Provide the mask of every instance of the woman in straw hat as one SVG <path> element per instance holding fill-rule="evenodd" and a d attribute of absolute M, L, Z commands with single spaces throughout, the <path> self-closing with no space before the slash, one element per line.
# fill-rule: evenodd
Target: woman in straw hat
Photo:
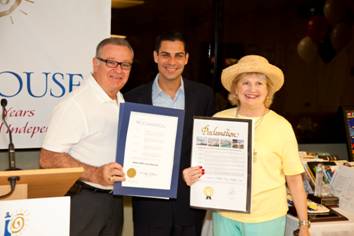
<path fill-rule="evenodd" d="M 299 219 L 300 236 L 309 235 L 309 226 L 306 195 L 301 175 L 304 171 L 298 153 L 297 141 L 291 125 L 286 119 L 269 109 L 273 99 L 273 95 L 281 88 L 284 82 L 283 72 L 277 67 L 271 64 L 263 57 L 255 55 L 249 55 L 242 58 L 235 64 L 223 70 L 221 78 L 222 85 L 230 92 L 229 99 L 238 107 L 222 111 L 214 115 L 215 117 L 232 118 L 244 118 L 253 119 L 254 130 L 252 182 L 251 213 L 240 213 L 229 211 L 218 211 L 213 213 L 213 230 L 215 236 L 241 235 L 254 236 L 260 235 L 273 236 L 283 236 L 285 231 L 286 215 L 288 209 L 286 183 L 292 196 Z M 203 173 L 200 167 L 192 167 L 184 171 L 184 178 L 188 185 L 193 184 Z"/>

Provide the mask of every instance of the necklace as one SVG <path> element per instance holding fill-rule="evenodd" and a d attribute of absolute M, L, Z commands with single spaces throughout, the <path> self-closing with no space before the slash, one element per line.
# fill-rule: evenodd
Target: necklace
<path fill-rule="evenodd" d="M 237 109 L 236 114 L 236 118 L 249 118 L 253 119 L 255 124 L 254 127 L 254 135 L 256 135 L 257 130 L 262 123 L 263 120 L 265 115 L 268 113 L 269 109 L 266 109 L 260 117 L 252 117 L 240 116 L 239 113 L 239 109 Z M 255 147 L 253 147 L 253 162 L 256 163 L 258 158 L 257 157 L 257 151 Z M 255 138 L 252 139 L 255 140 Z"/>

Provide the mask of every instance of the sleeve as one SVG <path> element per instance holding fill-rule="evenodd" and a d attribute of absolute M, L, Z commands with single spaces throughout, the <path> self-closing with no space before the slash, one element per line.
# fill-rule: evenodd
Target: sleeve
<path fill-rule="evenodd" d="M 87 123 L 82 111 L 76 102 L 72 100 L 65 100 L 67 101 L 58 104 L 53 111 L 49 124 L 47 132 L 43 142 L 42 147 L 48 150 L 56 152 L 64 152 L 68 153 L 71 147 L 79 142 L 87 129 Z"/>
<path fill-rule="evenodd" d="M 283 141 L 282 155 L 284 175 L 295 175 L 304 172 L 304 169 L 300 158 L 298 149 L 298 145 L 295 134 L 290 123 L 286 122 L 286 124 L 284 128 L 284 133 L 285 133 Z"/>

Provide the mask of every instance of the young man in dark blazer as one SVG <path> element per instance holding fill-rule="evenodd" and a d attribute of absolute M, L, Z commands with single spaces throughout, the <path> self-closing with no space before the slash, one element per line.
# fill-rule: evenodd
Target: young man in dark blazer
<path fill-rule="evenodd" d="M 188 62 L 189 55 L 187 51 L 186 42 L 182 34 L 175 32 L 171 32 L 160 35 L 156 38 L 154 54 L 154 60 L 158 67 L 158 73 L 154 80 L 130 91 L 124 95 L 126 101 L 185 110 L 185 115 L 181 157 L 177 199 L 158 199 L 135 197 L 133 199 L 133 209 L 134 231 L 134 236 L 199 236 L 201 232 L 205 211 L 198 209 L 194 209 L 190 207 L 190 190 L 183 179 L 182 171 L 186 168 L 190 167 L 190 161 L 192 138 L 193 120 L 193 116 L 212 116 L 214 113 L 214 94 L 211 88 L 199 83 L 182 78 L 182 74 L 184 67 Z M 203 175 L 202 168 L 197 175 Z"/>

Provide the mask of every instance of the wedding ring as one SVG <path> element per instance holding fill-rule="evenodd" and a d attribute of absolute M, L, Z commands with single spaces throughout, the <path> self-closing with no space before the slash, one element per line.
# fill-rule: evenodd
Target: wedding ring
<path fill-rule="evenodd" d="M 107 179 L 111 182 L 113 182 L 113 176 L 111 176 Z"/>

